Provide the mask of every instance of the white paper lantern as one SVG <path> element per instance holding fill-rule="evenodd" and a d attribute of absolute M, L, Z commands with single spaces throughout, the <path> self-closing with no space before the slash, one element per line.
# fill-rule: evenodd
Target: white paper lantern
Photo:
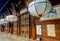
<path fill-rule="evenodd" d="M 38 16 L 37 17 L 42 14 L 43 15 L 48 13 L 51 9 L 51 3 L 47 0 L 35 0 L 28 5 L 28 10 L 30 13 L 30 15 L 34 16 Z"/>
<path fill-rule="evenodd" d="M 14 22 L 18 20 L 18 17 L 14 15 L 9 15 L 6 17 L 6 21 L 7 20 L 10 22 Z"/>
<path fill-rule="evenodd" d="M 5 19 L 1 19 L 0 22 L 0 24 L 7 24 L 9 22 Z"/>
<path fill-rule="evenodd" d="M 3 24 L 1 21 L 0 19 L 0 24 Z"/>

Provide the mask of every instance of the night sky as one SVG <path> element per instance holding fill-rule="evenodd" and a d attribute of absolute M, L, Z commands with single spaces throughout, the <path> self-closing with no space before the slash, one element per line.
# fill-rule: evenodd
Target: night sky
<path fill-rule="evenodd" d="M 8 1 L 7 3 L 8 0 L 0 0 L 0 15 L 2 15 L 5 11 L 7 7 L 6 3 L 7 5 Z"/>

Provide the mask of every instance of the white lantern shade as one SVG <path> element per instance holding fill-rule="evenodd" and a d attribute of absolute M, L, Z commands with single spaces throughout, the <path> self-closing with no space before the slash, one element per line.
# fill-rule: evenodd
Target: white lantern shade
<path fill-rule="evenodd" d="M 1 21 L 0 19 L 0 24 L 3 24 Z"/>
<path fill-rule="evenodd" d="M 0 22 L 0 24 L 7 24 L 9 22 L 5 19 L 1 19 Z"/>
<path fill-rule="evenodd" d="M 7 17 L 6 15 L 6 20 L 10 22 L 14 22 L 18 20 L 18 17 L 14 15 L 8 15 Z"/>
<path fill-rule="evenodd" d="M 43 15 L 48 13 L 51 9 L 51 5 L 49 1 L 47 0 L 36 0 L 32 2 L 28 5 L 28 10 L 32 16 L 38 16 L 42 14 L 43 14 Z"/>

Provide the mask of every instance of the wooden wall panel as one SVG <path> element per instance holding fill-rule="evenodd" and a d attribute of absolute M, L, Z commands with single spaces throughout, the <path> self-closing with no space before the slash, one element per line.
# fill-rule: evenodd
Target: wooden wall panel
<path fill-rule="evenodd" d="M 54 20 L 50 20 L 40 21 L 41 22 L 36 24 L 38 25 L 38 24 L 42 26 L 42 32 L 43 34 L 39 36 L 42 36 L 43 41 L 46 41 L 44 40 L 49 41 L 60 41 L 60 19 L 52 19 Z M 47 25 L 49 24 L 54 24 L 55 25 L 55 29 L 56 37 L 50 36 L 47 35 Z M 38 21 L 37 19 L 36 23 Z M 37 36 L 38 36 L 38 35 L 37 34 Z"/>
<path fill-rule="evenodd" d="M 55 30 L 56 28 L 56 38 L 59 39 L 60 39 L 60 24 L 56 24 L 55 26 L 56 26 Z"/>
<path fill-rule="evenodd" d="M 42 41 L 60 41 L 60 40 L 58 40 L 51 38 L 53 39 L 50 38 L 42 37 Z"/>
<path fill-rule="evenodd" d="M 47 34 L 46 29 L 47 31 L 46 25 L 42 25 L 42 32 L 43 36 L 47 36 L 47 35 L 46 32 Z"/>

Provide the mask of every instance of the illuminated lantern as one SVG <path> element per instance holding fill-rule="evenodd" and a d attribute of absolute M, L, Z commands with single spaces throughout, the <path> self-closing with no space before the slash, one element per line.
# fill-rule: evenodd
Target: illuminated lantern
<path fill-rule="evenodd" d="M 40 17 L 50 12 L 51 8 L 51 3 L 47 0 L 36 0 L 32 1 L 30 4 L 29 2 L 28 9 L 29 13 L 30 11 L 30 15 L 38 17 Z"/>

